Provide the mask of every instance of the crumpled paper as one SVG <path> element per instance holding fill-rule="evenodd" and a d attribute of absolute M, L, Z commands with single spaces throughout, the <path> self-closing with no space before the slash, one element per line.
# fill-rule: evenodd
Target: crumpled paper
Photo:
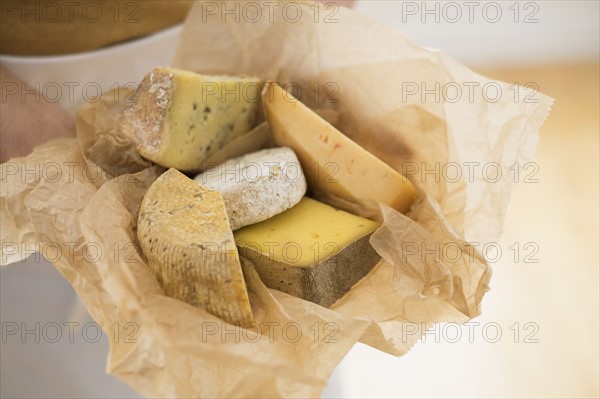
<path fill-rule="evenodd" d="M 173 66 L 198 72 L 254 75 L 286 84 L 305 102 L 370 151 L 410 178 L 422 194 L 407 217 L 380 203 L 383 224 L 370 241 L 383 260 L 330 309 L 266 288 L 249 261 L 243 260 L 242 264 L 257 325 L 247 330 L 227 324 L 204 311 L 165 296 L 145 261 L 136 239 L 137 212 L 145 191 L 163 170 L 140 157 L 119 130 L 115 117 L 127 104 L 125 95 L 110 93 L 80 109 L 77 123 L 78 139 L 59 139 L 37 148 L 31 155 L 1 164 L 2 265 L 23 259 L 25 249 L 36 245 L 73 286 L 89 312 L 111 338 L 107 370 L 147 397 L 317 397 L 336 365 L 357 341 L 395 355 L 403 355 L 417 342 L 425 326 L 444 321 L 465 322 L 477 315 L 492 272 L 476 246 L 499 239 L 512 184 L 511 166 L 533 159 L 539 128 L 549 112 L 553 100 L 537 92 L 535 102 L 526 101 L 530 92 L 479 76 L 442 53 L 419 48 L 398 32 L 342 7 L 335 14 L 336 23 L 324 23 L 325 8 L 320 5 L 321 20 L 315 21 L 314 3 L 293 2 L 301 17 L 296 21 L 282 11 L 285 1 L 275 6 L 258 2 L 263 16 L 258 21 L 224 15 L 222 2 L 197 2 L 189 13 Z M 478 176 L 428 178 L 420 172 L 468 162 L 497 165 L 502 175 L 494 182 Z M 410 95 L 415 86 L 473 85 L 473 95 L 456 98 Z M 229 149 L 233 155 L 270 145 L 263 125 Z M 499 98 L 485 98 L 484 86 L 499 88 Z"/>

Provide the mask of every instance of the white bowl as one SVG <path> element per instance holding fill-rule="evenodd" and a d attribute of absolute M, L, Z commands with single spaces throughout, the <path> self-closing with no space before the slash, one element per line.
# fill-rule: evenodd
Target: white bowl
<path fill-rule="evenodd" d="M 147 72 L 156 66 L 167 66 L 171 64 L 183 25 L 180 24 L 145 37 L 93 51 L 57 56 L 22 56 L 0 55 L 0 62 L 5 68 L 40 92 L 51 101 L 59 104 L 72 114 L 86 101 L 91 101 L 98 95 L 118 86 L 136 86 Z"/>

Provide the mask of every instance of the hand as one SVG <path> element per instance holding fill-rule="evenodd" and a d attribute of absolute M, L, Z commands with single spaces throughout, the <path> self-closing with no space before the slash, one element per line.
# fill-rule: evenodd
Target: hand
<path fill-rule="evenodd" d="M 35 91 L 0 65 L 1 100 L 0 105 L 0 163 L 6 162 L 13 157 L 26 156 L 37 146 L 51 139 L 62 136 L 72 135 L 74 131 L 74 118 L 56 104 L 47 101 L 40 93 L 34 95 Z"/>

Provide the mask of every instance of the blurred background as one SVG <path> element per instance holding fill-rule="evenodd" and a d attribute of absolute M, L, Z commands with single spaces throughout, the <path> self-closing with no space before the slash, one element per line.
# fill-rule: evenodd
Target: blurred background
<path fill-rule="evenodd" d="M 537 183 L 517 183 L 508 211 L 501 246 L 505 254 L 493 265 L 492 289 L 483 300 L 482 313 L 470 327 L 440 326 L 403 357 L 396 358 L 358 343 L 338 366 L 322 396 L 331 397 L 599 397 L 599 314 L 599 216 L 600 58 L 599 3 L 595 1 L 517 1 L 477 2 L 470 16 L 467 2 L 355 1 L 354 10 L 402 30 L 417 44 L 442 50 L 487 77 L 520 84 L 535 83 L 541 92 L 557 99 L 543 128 L 537 154 Z M 75 333 L 73 342 L 48 343 L 2 338 L 0 390 L 1 397 L 138 397 L 133 390 L 104 372 L 108 345 L 105 335 L 94 342 L 95 330 L 91 324 L 86 339 Z M 34 256 L 23 262 L 0 269 L 1 321 L 23 323 L 78 322 L 82 327 L 92 321 L 77 301 L 76 295 L 52 265 Z M 24 81 L 60 81 L 62 62 L 76 63 L 82 74 L 89 73 L 107 78 L 103 85 L 112 85 L 110 70 L 120 70 L 119 61 L 134 55 L 140 67 L 119 76 L 120 82 L 138 82 L 145 72 L 157 64 L 168 64 L 175 49 L 179 27 L 172 25 L 153 36 L 98 51 L 93 54 L 40 59 L 1 55 L 0 64 Z"/>

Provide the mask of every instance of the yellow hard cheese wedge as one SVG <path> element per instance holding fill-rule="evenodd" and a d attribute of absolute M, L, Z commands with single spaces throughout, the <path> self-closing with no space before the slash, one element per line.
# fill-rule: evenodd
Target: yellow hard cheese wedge
<path fill-rule="evenodd" d="M 264 107 L 275 145 L 290 147 L 295 151 L 303 167 L 308 184 L 315 196 L 339 208 L 372 217 L 377 206 L 371 200 L 382 202 L 403 213 L 407 212 L 416 196 L 416 192 L 413 186 L 407 179 L 347 137 L 275 83 L 267 82 L 262 95 Z"/>
<path fill-rule="evenodd" d="M 224 203 L 220 194 L 202 187 L 176 170 L 170 168 L 154 182 L 146 194 L 141 205 L 138 220 L 137 234 L 142 250 L 162 287 L 167 295 L 204 309 L 230 323 L 245 326 L 253 322 L 253 317 L 238 254 L 225 209 Z"/>
<path fill-rule="evenodd" d="M 252 261 L 262 280 L 267 286 L 313 302 L 323 306 L 328 307 L 347 292 L 356 282 L 368 273 L 380 258 L 370 244 L 369 239 L 373 231 L 379 227 L 378 223 L 334 208 L 318 201 L 305 197 L 295 206 L 265 221 L 242 228 L 234 233 L 240 255 Z"/>
<path fill-rule="evenodd" d="M 203 162 L 229 142 L 250 130 L 253 125 L 259 100 L 260 81 L 253 78 L 241 78 L 226 76 L 208 76 L 170 68 L 156 68 L 144 77 L 134 96 L 135 103 L 123 112 L 120 118 L 121 129 L 135 142 L 138 152 L 144 157 L 160 165 L 184 171 L 196 171 L 201 169 Z"/>

